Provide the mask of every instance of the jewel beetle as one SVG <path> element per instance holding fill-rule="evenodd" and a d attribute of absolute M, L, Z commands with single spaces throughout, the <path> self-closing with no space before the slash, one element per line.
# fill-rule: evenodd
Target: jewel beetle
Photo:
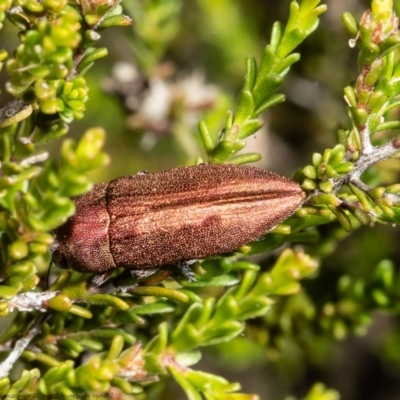
<path fill-rule="evenodd" d="M 52 259 L 59 268 L 71 268 L 80 272 L 101 273 L 120 267 L 131 269 L 133 276 L 146 276 L 165 265 L 179 265 L 187 274 L 189 261 L 231 252 L 243 245 L 259 238 L 292 214 L 304 202 L 304 195 L 299 184 L 281 175 L 259 168 L 243 165 L 215 164 L 202 164 L 195 166 L 183 167 L 155 173 L 141 173 L 131 176 L 124 176 L 111 181 L 95 185 L 91 191 L 73 199 L 77 212 L 64 224 L 53 231 Z"/>

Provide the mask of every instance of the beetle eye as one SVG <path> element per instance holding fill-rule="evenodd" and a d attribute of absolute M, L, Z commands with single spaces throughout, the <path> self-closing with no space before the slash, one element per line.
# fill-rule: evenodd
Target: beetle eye
<path fill-rule="evenodd" d="M 55 250 L 52 254 L 53 261 L 56 266 L 61 269 L 69 269 L 68 263 L 67 259 L 64 254 L 57 250 Z"/>

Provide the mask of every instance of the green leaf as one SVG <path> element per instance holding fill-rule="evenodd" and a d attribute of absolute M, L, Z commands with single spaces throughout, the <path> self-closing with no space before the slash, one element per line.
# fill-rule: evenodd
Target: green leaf
<path fill-rule="evenodd" d="M 264 101 L 260 103 L 254 111 L 254 116 L 256 116 L 260 114 L 268 108 L 269 108 L 285 101 L 285 96 L 282 94 L 274 94 Z"/>
<path fill-rule="evenodd" d="M 237 136 L 241 139 L 243 139 L 257 132 L 264 124 L 264 122 L 260 119 L 248 119 L 247 121 L 242 123 L 239 130 L 239 135 Z"/>
<path fill-rule="evenodd" d="M 264 104 L 266 99 L 270 97 L 279 86 L 281 86 L 283 79 L 282 77 L 276 74 L 270 74 L 263 79 L 261 79 L 257 83 L 253 92 L 254 101 L 255 105 L 255 109 L 258 110 L 261 104 Z"/>
<path fill-rule="evenodd" d="M 107 56 L 108 52 L 107 48 L 102 47 L 104 48 L 96 48 L 98 49 L 91 48 L 86 51 L 85 55 L 79 64 L 77 68 L 79 72 L 87 71 L 88 67 L 94 63 L 96 61 Z"/>
<path fill-rule="evenodd" d="M 348 12 L 344 12 L 341 16 L 343 22 L 346 28 L 347 28 L 351 35 L 356 36 L 358 32 L 358 25 L 356 21 L 356 20 L 352 14 Z"/>
<path fill-rule="evenodd" d="M 207 154 L 210 155 L 214 149 L 214 142 L 212 138 L 205 122 L 201 121 L 198 126 L 198 127 L 203 143 L 205 149 Z"/>
<path fill-rule="evenodd" d="M 276 57 L 272 48 L 272 45 L 269 45 L 265 47 L 261 60 L 258 71 L 257 77 L 254 88 L 253 92 L 260 83 L 263 80 L 267 77 L 272 73 L 275 60 L 275 56 Z"/>
<path fill-rule="evenodd" d="M 250 90 L 245 88 L 240 92 L 239 96 L 234 119 L 234 124 L 243 124 L 253 114 L 254 104 L 253 100 L 253 96 Z"/>
<path fill-rule="evenodd" d="M 237 275 L 223 274 L 225 275 L 221 275 L 210 278 L 206 278 L 208 276 L 202 277 L 198 280 L 193 282 L 187 282 L 183 283 L 184 287 L 188 288 L 195 287 L 199 287 L 220 286 L 225 287 L 234 285 L 238 283 L 239 279 Z"/>
<path fill-rule="evenodd" d="M 174 312 L 175 308 L 172 304 L 165 302 L 159 301 L 157 302 L 140 306 L 134 307 L 133 310 L 137 315 L 145 315 L 160 314 Z"/>
<path fill-rule="evenodd" d="M 271 35 L 270 45 L 266 47 L 269 47 L 268 52 L 271 52 L 272 54 L 276 53 L 278 48 L 281 43 L 282 37 L 284 32 L 284 28 L 282 24 L 278 21 L 273 24 Z M 268 73 L 268 70 L 265 71 Z"/>
<path fill-rule="evenodd" d="M 236 321 L 226 321 L 216 326 L 211 327 L 205 330 L 201 336 L 199 345 L 203 346 L 207 346 L 231 340 L 232 339 L 242 333 L 244 329 L 244 324 Z"/>
<path fill-rule="evenodd" d="M 245 78 L 244 89 L 242 90 L 247 90 L 251 92 L 253 90 L 255 83 L 257 75 L 257 69 L 256 60 L 252 57 L 247 57 L 245 62 L 246 68 Z"/>
<path fill-rule="evenodd" d="M 169 370 L 174 378 L 177 382 L 182 388 L 184 390 L 188 400 L 202 400 L 201 396 L 196 389 L 186 378 L 181 372 L 171 366 L 169 366 Z"/>

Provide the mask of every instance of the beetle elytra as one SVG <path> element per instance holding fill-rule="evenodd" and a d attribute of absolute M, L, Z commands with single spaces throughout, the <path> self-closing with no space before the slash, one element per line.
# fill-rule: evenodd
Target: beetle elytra
<path fill-rule="evenodd" d="M 124 176 L 109 182 L 97 184 L 90 192 L 75 198 L 76 212 L 66 223 L 53 231 L 55 242 L 52 247 L 52 254 L 55 264 L 62 268 L 71 268 L 77 271 L 99 273 L 111 270 L 117 267 L 125 267 L 140 275 L 167 264 L 177 264 L 233 251 L 242 245 L 257 239 L 291 215 L 303 202 L 303 194 L 299 184 L 285 177 L 256 167 L 221 164 L 201 164 L 155 173 L 143 173 L 132 176 Z"/>

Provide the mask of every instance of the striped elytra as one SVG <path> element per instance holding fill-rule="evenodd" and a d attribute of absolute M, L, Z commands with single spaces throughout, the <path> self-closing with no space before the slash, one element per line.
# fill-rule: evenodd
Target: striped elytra
<path fill-rule="evenodd" d="M 142 173 L 132 176 L 124 176 L 109 182 L 97 184 L 90 192 L 73 199 L 76 206 L 76 213 L 63 225 L 54 230 L 53 260 L 60 268 L 71 268 L 78 271 L 100 273 L 120 266 L 141 272 L 146 269 L 230 252 L 247 243 L 256 240 L 292 214 L 303 202 L 302 190 L 297 183 L 283 176 L 256 167 L 231 165 L 202 164 L 197 166 L 178 168 L 156 173 Z"/>

